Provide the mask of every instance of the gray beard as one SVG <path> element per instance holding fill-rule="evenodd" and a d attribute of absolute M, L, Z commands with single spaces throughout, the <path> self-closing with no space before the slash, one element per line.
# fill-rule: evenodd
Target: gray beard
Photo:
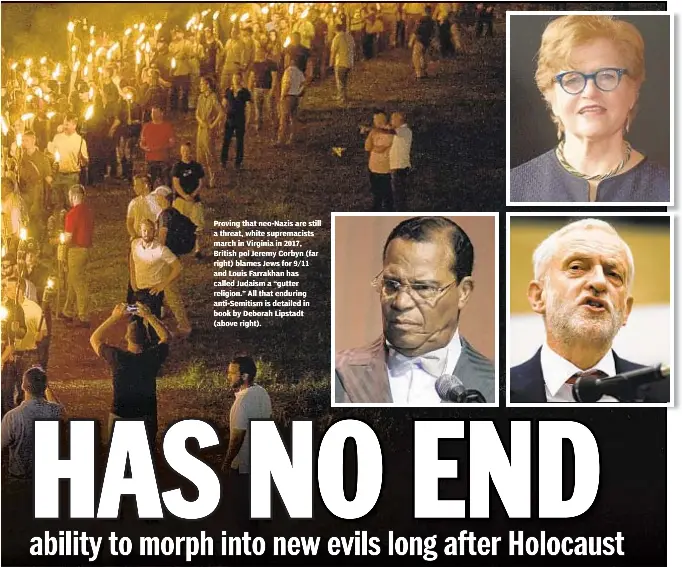
<path fill-rule="evenodd" d="M 545 322 L 546 328 L 555 338 L 564 344 L 586 343 L 611 344 L 623 324 L 623 316 L 621 312 L 614 311 L 606 312 L 600 316 L 584 316 L 579 309 L 566 303 L 555 303 L 555 296 L 550 289 L 546 287 L 547 299 Z"/>

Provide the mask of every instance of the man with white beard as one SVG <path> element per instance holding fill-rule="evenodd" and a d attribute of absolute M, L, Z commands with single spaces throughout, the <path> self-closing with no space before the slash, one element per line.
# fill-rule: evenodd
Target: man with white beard
<path fill-rule="evenodd" d="M 514 403 L 573 402 L 572 387 L 578 377 L 585 375 L 599 377 L 611 376 L 644 367 L 619 357 L 612 349 L 612 343 L 620 329 L 627 323 L 633 304 L 634 259 L 631 250 L 609 223 L 595 219 L 583 219 L 567 225 L 552 234 L 540 244 L 533 254 L 534 278 L 529 284 L 528 299 L 533 311 L 543 316 L 546 333 L 545 343 L 531 359 L 510 370 L 510 401 Z M 668 402 L 670 382 L 664 381 L 639 387 L 638 398 L 647 402 Z M 604 395 L 599 402 L 614 402 L 619 400 Z"/>

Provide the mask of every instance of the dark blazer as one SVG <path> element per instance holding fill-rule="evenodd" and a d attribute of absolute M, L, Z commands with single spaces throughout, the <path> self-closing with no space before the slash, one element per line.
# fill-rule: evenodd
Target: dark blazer
<path fill-rule="evenodd" d="M 365 347 L 340 351 L 336 357 L 335 386 L 335 403 L 393 403 L 392 399 L 386 362 L 387 349 L 384 336 Z M 494 366 L 492 362 L 474 349 L 464 338 L 460 337 L 462 350 L 454 372 L 467 388 L 475 389 L 482 393 L 487 402 L 496 402 Z"/>
<path fill-rule="evenodd" d="M 510 369 L 510 382 L 509 386 L 511 403 L 538 403 L 547 402 L 544 378 L 541 365 L 541 348 L 532 358 L 520 365 Z M 667 403 L 669 399 L 669 378 L 658 382 L 644 385 L 639 390 L 643 397 L 645 402 L 654 403 Z M 645 366 L 622 359 L 614 352 L 614 356 L 616 372 L 620 373 L 639 369 Z"/>
<path fill-rule="evenodd" d="M 555 151 L 551 150 L 534 159 L 511 170 L 510 175 L 510 202 L 589 202 L 589 186 L 587 181 L 574 176 L 564 169 L 556 156 Z M 668 169 L 645 159 L 626 173 L 600 181 L 596 198 L 596 202 L 668 202 L 670 198 L 670 173 Z"/>

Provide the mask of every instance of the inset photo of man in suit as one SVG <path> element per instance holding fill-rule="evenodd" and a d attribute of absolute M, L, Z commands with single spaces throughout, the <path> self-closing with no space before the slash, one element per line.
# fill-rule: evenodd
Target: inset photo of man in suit
<path fill-rule="evenodd" d="M 460 217 L 424 216 L 410 218 L 393 216 L 333 214 L 333 346 L 335 357 L 332 385 L 332 405 L 355 404 L 386 404 L 423 407 L 446 403 L 476 403 L 497 404 L 496 342 L 497 298 L 497 216 L 487 213 Z"/>
<path fill-rule="evenodd" d="M 534 217 L 513 215 L 509 217 L 509 317 L 507 325 L 508 403 L 529 405 L 548 402 L 581 403 L 614 402 L 664 404 L 670 400 L 670 373 L 672 336 L 671 283 L 671 222 L 668 214 L 648 213 L 646 217 L 616 215 L 600 218 L 552 216 Z"/>

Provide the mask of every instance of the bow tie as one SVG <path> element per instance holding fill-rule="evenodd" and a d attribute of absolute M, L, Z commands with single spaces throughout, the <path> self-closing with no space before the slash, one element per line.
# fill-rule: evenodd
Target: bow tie
<path fill-rule="evenodd" d="M 583 377 L 591 377 L 596 378 L 609 376 L 604 372 L 600 370 L 594 369 L 593 370 L 582 372 L 578 372 L 574 374 L 566 380 L 565 384 L 571 385 L 575 384 L 578 378 Z"/>
<path fill-rule="evenodd" d="M 418 357 L 409 357 L 402 355 L 393 349 L 390 350 L 395 358 L 397 369 L 407 370 L 409 366 L 420 368 L 432 376 L 438 378 L 445 372 L 448 352 L 440 352 L 427 353 Z"/>

